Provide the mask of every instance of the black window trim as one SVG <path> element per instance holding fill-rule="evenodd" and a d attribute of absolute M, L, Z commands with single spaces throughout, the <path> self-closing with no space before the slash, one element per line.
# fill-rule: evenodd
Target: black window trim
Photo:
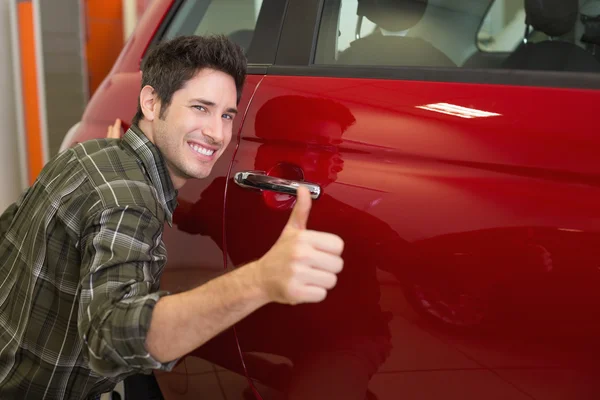
<path fill-rule="evenodd" d="M 561 88 L 585 89 L 600 90 L 600 73 L 579 73 L 552 71 L 538 71 L 490 69 L 416 67 L 403 67 L 320 65 L 313 64 L 321 16 L 325 0 L 288 0 L 288 10 L 285 15 L 280 37 L 275 63 L 267 68 L 267 75 L 326 77 L 382 79 L 459 83 Z"/>
<path fill-rule="evenodd" d="M 324 0 L 288 0 L 287 10 L 285 14 L 275 61 L 274 65 L 299 66 L 307 66 L 313 63 L 312 58 L 316 50 L 316 43 L 318 36 L 318 32 Z"/>
<path fill-rule="evenodd" d="M 281 34 L 284 19 L 288 5 L 288 0 L 264 0 L 263 5 L 268 4 L 260 14 L 255 35 L 258 39 L 259 44 L 253 40 L 250 51 L 249 57 L 257 62 L 248 62 L 248 74 L 266 74 L 268 66 L 274 63 Z M 158 28 L 142 58 L 142 63 L 145 58 L 149 50 L 162 41 L 168 29 L 179 10 L 186 0 L 174 0 L 172 5 Z"/>

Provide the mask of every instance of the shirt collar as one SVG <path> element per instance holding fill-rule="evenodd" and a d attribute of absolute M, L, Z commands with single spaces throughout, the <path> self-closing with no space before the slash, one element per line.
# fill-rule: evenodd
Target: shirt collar
<path fill-rule="evenodd" d="M 123 140 L 134 152 L 138 157 L 157 192 L 159 200 L 165 211 L 169 225 L 172 226 L 173 213 L 177 205 L 177 190 L 175 189 L 167 169 L 164 158 L 157 147 L 149 140 L 138 126 L 134 124 L 130 128 L 124 135 Z"/>

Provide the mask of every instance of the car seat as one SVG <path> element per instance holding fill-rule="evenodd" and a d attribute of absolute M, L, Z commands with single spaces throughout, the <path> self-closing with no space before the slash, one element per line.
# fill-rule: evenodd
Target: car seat
<path fill-rule="evenodd" d="M 589 0 L 582 5 L 580 12 L 580 19 L 584 29 L 584 32 L 581 38 L 582 43 L 586 45 L 587 50 L 596 57 L 596 59 L 600 60 L 600 0 Z"/>
<path fill-rule="evenodd" d="M 511 69 L 565 71 L 580 72 L 600 72 L 600 62 L 590 53 L 573 43 L 561 40 L 560 37 L 572 31 L 575 25 L 579 11 L 578 0 L 525 0 L 526 22 L 527 27 L 523 45 L 510 55 L 504 63 L 502 67 Z M 530 27 L 547 35 L 550 39 L 535 43 L 528 42 Z"/>
<path fill-rule="evenodd" d="M 360 65 L 382 65 L 455 67 L 456 65 L 448 56 L 428 42 L 423 39 L 401 35 L 416 25 L 422 18 L 428 6 L 428 0 L 358 0 L 357 14 L 359 18 L 357 24 L 357 37 L 364 17 L 377 25 L 379 29 L 364 38 L 359 38 L 351 43 L 349 48 L 343 51 L 338 58 L 337 64 Z"/>

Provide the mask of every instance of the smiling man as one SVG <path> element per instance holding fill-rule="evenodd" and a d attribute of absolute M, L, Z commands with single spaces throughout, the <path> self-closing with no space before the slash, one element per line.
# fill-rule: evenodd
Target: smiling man
<path fill-rule="evenodd" d="M 47 164 L 34 184 L 0 218 L 0 399 L 89 399 L 111 390 L 117 382 L 132 374 L 157 369 L 170 370 L 177 360 L 268 302 L 291 304 L 322 301 L 336 284 L 342 266 L 343 241 L 337 236 L 305 229 L 312 202 L 307 189 L 301 188 L 289 221 L 274 246 L 256 261 L 187 292 L 172 295 L 159 290 L 160 277 L 167 259 L 162 237 L 164 222 L 171 224 L 178 190 L 190 179 L 205 179 L 231 140 L 232 126 L 245 78 L 246 62 L 241 49 L 223 36 L 207 37 L 180 37 L 157 46 L 145 60 L 138 109 L 131 126 L 122 139 L 106 139 L 84 142 L 58 155 Z"/>

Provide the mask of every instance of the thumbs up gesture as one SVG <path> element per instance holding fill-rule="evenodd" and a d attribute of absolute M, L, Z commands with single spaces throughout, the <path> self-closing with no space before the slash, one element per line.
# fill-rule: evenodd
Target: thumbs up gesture
<path fill-rule="evenodd" d="M 309 191 L 304 187 L 300 187 L 297 192 L 297 201 L 289 219 L 276 243 L 256 264 L 259 280 L 270 301 L 287 304 L 310 303 L 320 302 L 326 298 L 327 292 L 335 286 L 337 281 L 337 274 L 343 269 L 343 260 L 341 256 L 344 245 L 343 240 L 338 236 L 333 234 L 308 230 L 306 228 L 312 202 Z"/>

